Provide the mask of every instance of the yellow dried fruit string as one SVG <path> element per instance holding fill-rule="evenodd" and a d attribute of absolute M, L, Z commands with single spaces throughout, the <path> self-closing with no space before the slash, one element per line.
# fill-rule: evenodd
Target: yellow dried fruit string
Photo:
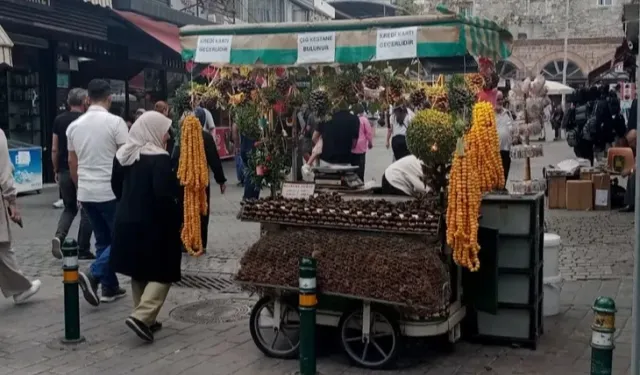
<path fill-rule="evenodd" d="M 207 213 L 208 207 L 206 197 L 206 189 L 209 179 L 202 133 L 202 127 L 195 116 L 189 115 L 184 120 L 181 127 L 181 154 L 178 169 L 178 176 L 180 183 L 184 188 L 183 225 L 181 232 L 181 239 L 189 255 L 197 256 L 202 255 L 203 247 L 201 235 L 201 214 Z"/>
<path fill-rule="evenodd" d="M 480 247 L 477 241 L 479 227 L 478 218 L 483 193 L 504 187 L 504 176 L 499 151 L 499 141 L 497 132 L 495 115 L 492 104 L 482 101 L 474 106 L 472 116 L 472 127 L 464 137 L 464 155 L 454 155 L 450 176 L 448 199 L 447 224 L 447 244 L 452 248 L 454 261 L 461 266 L 473 271 L 478 271 L 480 266 L 479 255 Z"/>

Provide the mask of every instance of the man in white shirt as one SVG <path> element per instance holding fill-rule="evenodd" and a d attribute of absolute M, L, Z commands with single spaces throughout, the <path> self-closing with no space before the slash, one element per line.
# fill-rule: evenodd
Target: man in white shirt
<path fill-rule="evenodd" d="M 432 189 L 424 184 L 423 178 L 424 174 L 422 168 L 422 162 L 416 157 L 412 155 L 408 155 L 392 163 L 385 171 L 382 178 L 382 185 L 381 189 L 383 194 L 394 195 L 402 195 L 413 196 L 420 193 L 427 193 Z"/>
<path fill-rule="evenodd" d="M 77 198 L 89 217 L 95 234 L 96 259 L 87 273 L 79 272 L 79 283 L 86 301 L 96 307 L 102 302 L 111 302 L 126 295 L 126 291 L 120 287 L 116 276 L 109 266 L 110 249 L 116 206 L 116 200 L 111 187 L 112 166 L 116 151 L 126 142 L 128 135 L 127 125 L 122 118 L 109 113 L 111 102 L 109 83 L 103 80 L 93 79 L 88 86 L 88 94 L 91 104 L 86 113 L 70 124 L 66 132 L 68 143 L 70 174 L 78 190 Z M 102 285 L 102 294 L 99 299 L 97 293 L 98 285 Z"/>

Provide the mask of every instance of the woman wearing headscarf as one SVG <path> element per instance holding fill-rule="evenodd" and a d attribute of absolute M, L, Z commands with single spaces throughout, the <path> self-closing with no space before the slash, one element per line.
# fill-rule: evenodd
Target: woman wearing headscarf
<path fill-rule="evenodd" d="M 213 172 L 215 181 L 219 186 L 221 194 L 224 194 L 226 190 L 226 179 L 214 138 L 209 131 L 203 130 L 203 141 L 205 154 L 209 168 Z M 203 251 L 206 252 L 208 237 L 209 209 L 206 214 L 201 216 L 201 229 L 202 243 L 204 248 Z M 200 122 L 202 124 L 206 123 L 206 114 L 202 107 L 196 107 L 193 113 Z M 179 146 L 176 153 L 174 153 L 174 159 L 173 164 L 176 170 L 179 162 L 180 152 Z M 210 184 L 206 187 L 207 205 L 210 209 Z"/>
<path fill-rule="evenodd" d="M 171 122 L 167 117 L 157 111 L 148 111 L 141 115 L 131 128 L 126 144 L 119 149 L 114 160 L 111 186 L 118 202 L 116 214 L 110 261 L 111 266 L 115 272 L 131 277 L 134 310 L 125 323 L 142 339 L 149 342 L 154 341 L 154 333 L 162 327 L 156 320 L 158 314 L 167 296 L 171 284 L 180 280 L 181 250 L 180 230 L 181 214 L 178 202 L 178 181 L 172 170 L 170 157 L 165 147 Z"/>

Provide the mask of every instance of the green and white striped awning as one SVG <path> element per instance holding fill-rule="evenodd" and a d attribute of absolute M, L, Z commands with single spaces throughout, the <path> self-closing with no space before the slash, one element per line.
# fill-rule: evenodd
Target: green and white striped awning
<path fill-rule="evenodd" d="M 475 17 L 467 18 L 438 7 L 441 14 L 379 18 L 358 20 L 343 20 L 313 23 L 295 23 L 187 26 L 180 28 L 183 59 L 220 66 L 262 65 L 273 66 L 286 66 L 332 64 L 350 64 L 394 59 L 462 56 L 468 53 L 497 60 L 510 57 L 513 38 L 510 33 L 494 22 Z"/>

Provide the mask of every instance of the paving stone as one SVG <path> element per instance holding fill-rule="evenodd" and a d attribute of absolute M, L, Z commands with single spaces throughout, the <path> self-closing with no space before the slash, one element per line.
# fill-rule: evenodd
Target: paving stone
<path fill-rule="evenodd" d="M 57 340 L 63 335 L 63 310 L 60 262 L 51 258 L 50 239 L 61 211 L 49 207 L 57 197 L 55 189 L 45 189 L 42 194 L 21 197 L 19 201 L 25 222 L 25 229 L 15 229 L 15 247 L 18 259 L 26 274 L 42 278 L 43 290 L 28 305 L 17 307 L 4 300 L 0 301 L 0 375 L 51 374 L 130 374 L 171 375 L 183 374 L 248 375 L 289 375 L 297 369 L 298 362 L 267 358 L 253 345 L 246 320 L 234 323 L 203 325 L 181 322 L 171 318 L 170 312 L 177 307 L 205 299 L 229 297 L 204 290 L 173 288 L 159 318 L 165 325 L 152 345 L 141 343 L 123 323 L 131 308 L 130 298 L 95 308 L 81 302 L 82 332 L 88 344 L 76 350 L 61 350 Z M 393 372 L 383 371 L 374 374 L 520 374 L 569 375 L 581 373 L 590 357 L 589 344 L 593 314 L 590 308 L 597 295 L 612 296 L 618 304 L 615 373 L 627 373 L 631 337 L 630 310 L 632 291 L 633 227 L 631 215 L 611 212 L 573 212 L 549 209 L 545 213 L 549 230 L 561 235 L 563 243 L 560 258 L 560 269 L 564 280 L 561 285 L 561 314 L 544 319 L 545 331 L 536 350 L 458 343 L 454 353 L 447 355 L 429 349 L 406 352 L 401 362 L 407 365 Z M 227 195 L 213 194 L 208 253 L 200 258 L 183 257 L 183 272 L 211 275 L 235 273 L 242 253 L 259 237 L 259 225 L 236 221 L 242 190 L 230 183 Z M 335 343 L 322 341 L 319 345 L 326 354 L 318 359 L 318 368 L 325 375 L 369 374 L 374 372 L 351 367 Z M 367 157 L 367 177 L 378 180 L 391 159 L 389 151 L 383 148 L 385 131 L 379 131 L 375 141 L 377 145 Z M 533 160 L 533 177 L 539 177 L 543 166 L 557 162 L 571 155 L 564 142 L 545 144 L 545 157 Z M 522 179 L 523 161 L 513 161 L 511 179 Z M 227 176 L 235 176 L 232 163 L 224 163 Z M 128 288 L 130 282 L 122 277 L 122 285 Z M 81 262 L 84 268 L 90 262 Z"/>

